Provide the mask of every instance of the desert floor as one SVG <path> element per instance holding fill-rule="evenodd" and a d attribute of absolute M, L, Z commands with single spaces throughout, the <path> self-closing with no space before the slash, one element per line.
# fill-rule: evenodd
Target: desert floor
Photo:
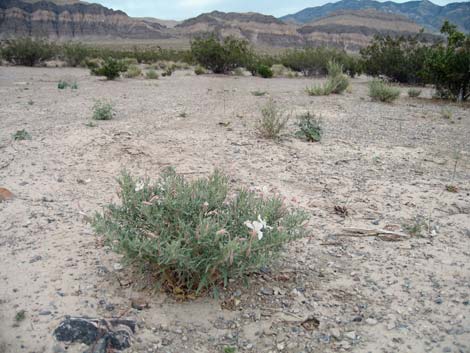
<path fill-rule="evenodd" d="M 0 185 L 14 193 L 16 198 L 0 203 L 0 352 L 84 352 L 87 346 L 55 343 L 52 333 L 65 315 L 134 318 L 139 323 L 130 352 L 221 352 L 232 346 L 239 352 L 470 352 L 470 106 L 431 100 L 431 91 L 425 88 L 423 98 L 409 99 L 403 86 L 401 97 L 393 104 L 372 102 L 367 94 L 367 77 L 355 78 L 348 94 L 309 98 L 304 89 L 316 80 L 301 79 L 199 76 L 183 70 L 161 80 L 125 79 L 110 82 L 91 76 L 85 69 L 0 67 Z M 282 194 L 290 205 L 303 208 L 310 213 L 310 237 L 291 244 L 276 263 L 251 277 L 248 287 L 233 282 L 217 299 L 205 297 L 183 303 L 157 291 L 134 275 L 133 270 L 119 266 L 120 259 L 93 231 L 87 219 L 111 201 L 117 201 L 117 177 L 124 168 L 137 176 L 156 177 L 168 165 L 190 178 L 205 176 L 218 167 L 229 176 L 234 189 L 242 186 Z M 322 116 L 324 133 L 321 143 L 308 143 L 295 137 L 295 121 L 292 117 L 284 137 L 277 142 L 258 137 L 255 128 L 262 106 L 271 98 L 291 116 L 309 111 Z M 392 243 L 376 237 L 341 236 L 345 227 L 414 230 L 412 238 Z M 97 122 L 95 127 L 88 126 L 95 98 L 112 100 L 117 111 L 114 120 Z M 78 90 L 58 90 L 57 84 L 60 79 L 77 80 Z M 25 128 L 33 139 L 13 142 L 12 134 Z M 131 300 L 147 300 L 149 307 L 140 311 L 131 307 Z M 335 206 L 343 206 L 349 211 L 346 217 L 335 212 Z M 18 323 L 14 316 L 24 309 L 26 318 Z M 442 118 L 442 110 L 451 109 L 452 119 Z M 251 91 L 267 91 L 267 96 L 255 97 Z M 319 320 L 318 328 L 313 321 L 302 324 L 309 317 Z M 448 185 L 456 186 L 458 193 L 445 190 Z"/>

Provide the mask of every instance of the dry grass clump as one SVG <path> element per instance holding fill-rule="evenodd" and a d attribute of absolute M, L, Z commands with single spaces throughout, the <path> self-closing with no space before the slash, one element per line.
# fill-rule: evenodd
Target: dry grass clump
<path fill-rule="evenodd" d="M 400 89 L 393 87 L 381 80 L 375 79 L 369 83 L 369 95 L 373 101 L 377 101 L 390 103 L 397 99 L 400 95 Z"/>
<path fill-rule="evenodd" d="M 272 99 L 269 99 L 268 103 L 261 109 L 262 118 L 258 122 L 256 127 L 259 134 L 265 138 L 271 139 L 275 139 L 279 138 L 280 134 L 284 130 L 289 119 L 289 116 L 286 116 L 276 105 Z"/>

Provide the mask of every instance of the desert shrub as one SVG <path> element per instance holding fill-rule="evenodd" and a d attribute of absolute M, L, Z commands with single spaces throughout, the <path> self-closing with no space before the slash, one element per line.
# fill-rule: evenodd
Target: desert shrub
<path fill-rule="evenodd" d="M 273 76 L 273 72 L 270 67 L 267 66 L 263 64 L 261 64 L 256 67 L 256 74 L 264 78 L 272 78 Z"/>
<path fill-rule="evenodd" d="M 308 112 L 308 113 L 300 115 L 298 118 L 297 125 L 299 129 L 296 133 L 297 137 L 304 139 L 310 142 L 317 142 L 321 140 L 322 132 L 321 123 L 321 119 L 316 118 L 315 115 Z"/>
<path fill-rule="evenodd" d="M 375 101 L 387 102 L 391 102 L 398 98 L 400 94 L 400 90 L 387 84 L 381 80 L 375 79 L 369 83 L 369 96 Z"/>
<path fill-rule="evenodd" d="M 194 71 L 196 75 L 202 75 L 206 73 L 206 71 L 202 66 L 198 65 L 195 69 Z"/>
<path fill-rule="evenodd" d="M 59 90 L 60 88 L 61 90 L 65 89 L 69 86 L 68 82 L 62 80 L 60 81 L 59 82 L 57 86 Z"/>
<path fill-rule="evenodd" d="M 264 96 L 268 93 L 265 91 L 255 90 L 257 91 L 252 91 L 251 93 L 252 95 L 257 97 Z"/>
<path fill-rule="evenodd" d="M 18 141 L 27 140 L 31 140 L 32 138 L 29 132 L 24 129 L 16 131 L 13 135 L 13 140 Z"/>
<path fill-rule="evenodd" d="M 162 73 L 163 78 L 164 77 L 169 76 L 167 77 L 172 76 L 172 75 L 176 69 L 176 66 L 174 64 L 170 66 L 167 66 L 166 70 Z"/>
<path fill-rule="evenodd" d="M 146 72 L 146 78 L 149 79 L 158 79 L 159 77 L 158 73 L 153 69 L 151 69 Z"/>
<path fill-rule="evenodd" d="M 289 119 L 276 105 L 271 98 L 263 108 L 262 106 L 261 113 L 262 117 L 258 122 L 256 127 L 260 135 L 266 138 L 273 139 L 279 138 L 281 132 L 284 130 Z"/>
<path fill-rule="evenodd" d="M 57 49 L 55 45 L 43 39 L 34 39 L 30 37 L 26 37 L 24 38 L 19 38 L 11 40 L 8 40 L 3 44 L 2 53 L 3 58 L 9 62 L 16 65 L 33 66 L 54 58 L 57 52 Z"/>
<path fill-rule="evenodd" d="M 414 98 L 419 97 L 421 95 L 422 91 L 421 89 L 411 88 L 407 91 L 409 97 Z"/>
<path fill-rule="evenodd" d="M 470 35 L 459 32 L 455 26 L 446 21 L 440 30 L 447 38 L 446 43 L 438 43 L 430 49 L 424 64 L 424 76 L 430 83 L 434 84 L 439 96 L 445 98 L 466 101 L 470 96 Z"/>
<path fill-rule="evenodd" d="M 103 63 L 103 60 L 100 58 L 86 58 L 86 59 L 82 61 L 80 65 L 89 69 L 90 69 L 91 73 L 95 75 L 94 70 L 98 69 Z"/>
<path fill-rule="evenodd" d="M 125 74 L 126 77 L 129 78 L 133 78 L 140 77 L 142 73 L 142 71 L 138 65 L 132 64 L 130 65 L 129 65 Z"/>
<path fill-rule="evenodd" d="M 364 64 L 364 69 L 367 74 L 374 76 L 384 76 L 393 81 L 414 84 L 425 83 L 423 76 L 423 72 L 425 63 L 425 59 L 429 51 L 429 47 L 420 33 L 416 36 L 401 37 L 383 36 L 375 36 L 371 44 L 367 47 L 362 49 L 361 52 Z"/>
<path fill-rule="evenodd" d="M 92 118 L 95 120 L 110 120 L 113 118 L 114 114 L 114 108 L 112 103 L 102 100 L 97 100 L 94 105 L 93 108 L 93 113 Z"/>
<path fill-rule="evenodd" d="M 452 119 L 453 115 L 453 112 L 451 108 L 447 107 L 443 107 L 441 110 L 441 117 L 448 120 Z"/>
<path fill-rule="evenodd" d="M 72 81 L 74 82 L 70 83 L 70 87 L 73 91 L 74 90 L 78 89 L 78 83 L 76 81 Z"/>
<path fill-rule="evenodd" d="M 228 179 L 218 171 L 207 177 L 188 182 L 171 168 L 165 170 L 157 181 L 152 183 L 148 180 L 136 180 L 124 172 L 118 181 L 120 186 L 120 203 L 108 205 L 103 213 L 95 216 L 93 226 L 98 233 L 106 236 L 115 250 L 123 254 L 128 261 L 140 264 L 142 268 L 155 274 L 159 284 L 175 294 L 199 293 L 207 289 L 216 288 L 222 284 L 226 285 L 230 279 L 244 278 L 270 262 L 281 249 L 282 245 L 305 235 L 305 230 L 302 224 L 306 219 L 306 214 L 298 211 L 288 211 L 280 198 L 257 197 L 253 192 L 241 189 L 235 195 L 229 195 Z"/>
<path fill-rule="evenodd" d="M 215 73 L 221 73 L 226 74 L 238 67 L 245 67 L 251 56 L 251 51 L 248 46 L 248 42 L 243 40 L 237 39 L 233 37 L 227 37 L 221 42 L 213 35 L 205 38 L 201 37 L 196 39 L 191 42 L 191 52 L 193 57 L 196 62 L 205 68 Z"/>
<path fill-rule="evenodd" d="M 359 58 L 355 56 L 346 53 L 346 52 L 330 48 L 320 47 L 318 48 L 312 48 L 289 50 L 280 55 L 277 61 L 286 67 L 291 69 L 294 71 L 303 73 L 304 76 L 315 76 L 328 74 L 328 63 L 334 61 L 343 65 L 344 72 L 353 77 L 361 72 L 361 66 Z"/>
<path fill-rule="evenodd" d="M 91 70 L 93 75 L 101 76 L 105 76 L 109 80 L 113 80 L 119 77 L 121 73 L 127 71 L 127 66 L 122 62 L 113 58 L 109 57 L 102 62 L 99 67 Z"/>
<path fill-rule="evenodd" d="M 81 43 L 66 43 L 60 48 L 62 56 L 66 63 L 70 66 L 75 67 L 79 66 L 86 60 L 90 53 L 90 49 Z"/>
<path fill-rule="evenodd" d="M 339 94 L 345 91 L 349 85 L 349 80 L 347 76 L 343 72 L 343 66 L 335 61 L 330 61 L 327 65 L 328 74 L 327 81 L 322 85 L 316 85 L 307 88 L 307 93 L 312 96 L 327 95 L 334 93 Z"/>

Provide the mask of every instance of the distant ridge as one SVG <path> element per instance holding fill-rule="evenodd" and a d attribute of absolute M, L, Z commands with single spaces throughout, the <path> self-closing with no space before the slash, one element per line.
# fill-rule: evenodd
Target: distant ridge
<path fill-rule="evenodd" d="M 470 32 L 470 2 L 463 2 L 453 3 L 443 6 L 437 5 L 427 0 L 416 1 L 412 1 L 401 3 L 397 3 L 389 1 L 385 2 L 380 2 L 372 0 L 343 0 L 333 3 L 329 3 L 321 6 L 306 8 L 294 14 L 287 15 L 280 18 L 282 21 L 293 23 L 304 24 L 341 10 L 355 10 L 374 9 L 381 12 L 402 15 L 422 26 L 434 32 L 438 32 L 444 21 L 448 20 L 455 24 L 462 30 L 466 32 Z"/>

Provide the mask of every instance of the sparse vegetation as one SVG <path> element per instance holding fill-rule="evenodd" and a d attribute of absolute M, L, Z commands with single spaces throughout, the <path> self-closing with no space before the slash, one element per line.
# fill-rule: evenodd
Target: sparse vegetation
<path fill-rule="evenodd" d="M 256 66 L 256 74 L 264 78 L 272 78 L 273 76 L 273 72 L 269 66 L 261 64 Z"/>
<path fill-rule="evenodd" d="M 17 324 L 25 320 L 26 316 L 26 312 L 25 310 L 21 310 L 17 312 L 15 316 L 15 323 Z"/>
<path fill-rule="evenodd" d="M 29 132 L 24 129 L 16 131 L 13 135 L 13 140 L 18 141 L 27 140 L 31 140 L 32 138 L 32 137 Z"/>
<path fill-rule="evenodd" d="M 388 103 L 392 102 L 398 98 L 400 94 L 400 89 L 393 87 L 381 80 L 375 79 L 369 83 L 369 96 L 375 101 L 386 102 Z"/>
<path fill-rule="evenodd" d="M 159 77 L 159 76 L 155 69 L 149 69 L 146 73 L 146 78 L 148 79 L 152 79 L 152 80 L 160 78 Z"/>
<path fill-rule="evenodd" d="M 257 97 L 264 96 L 268 93 L 266 91 L 262 91 L 256 90 L 258 91 L 252 91 L 251 93 L 252 95 Z"/>
<path fill-rule="evenodd" d="M 328 70 L 328 74 L 327 81 L 322 85 L 315 85 L 306 89 L 308 94 L 312 96 L 328 95 L 333 93 L 338 94 L 342 93 L 348 88 L 349 84 L 349 80 L 347 76 L 343 74 L 343 69 L 342 65 L 334 61 L 330 61 L 327 66 Z"/>
<path fill-rule="evenodd" d="M 57 84 L 58 89 L 62 90 L 67 88 L 70 85 L 65 81 L 61 80 L 60 82 L 59 80 L 58 86 Z"/>
<path fill-rule="evenodd" d="M 407 93 L 410 98 L 416 98 L 420 96 L 422 92 L 422 90 L 421 89 L 411 88 L 410 88 Z"/>
<path fill-rule="evenodd" d="M 30 37 L 25 37 L 9 40 L 8 40 L 3 44 L 1 52 L 2 56 L 9 62 L 15 65 L 34 66 L 42 63 L 47 60 L 51 59 L 57 54 L 57 48 L 54 44 L 42 39 L 34 39 Z"/>
<path fill-rule="evenodd" d="M 441 110 L 441 117 L 448 120 L 452 119 L 453 115 L 453 112 L 451 108 L 447 107 L 443 107 Z"/>
<path fill-rule="evenodd" d="M 248 42 L 232 37 L 227 37 L 221 42 L 213 35 L 206 38 L 199 37 L 191 42 L 191 53 L 196 62 L 205 68 L 215 73 L 219 73 L 226 74 L 238 67 L 246 66 L 251 57 L 251 51 L 248 45 Z"/>
<path fill-rule="evenodd" d="M 114 108 L 112 103 L 102 100 L 97 100 L 94 105 L 93 108 L 93 114 L 92 118 L 95 120 L 110 120 L 113 118 L 114 114 Z"/>
<path fill-rule="evenodd" d="M 230 279 L 244 278 L 275 258 L 275 254 L 281 250 L 282 245 L 305 235 L 305 230 L 302 224 L 306 219 L 306 214 L 298 211 L 288 211 L 280 198 L 262 198 L 246 190 L 239 190 L 235 196 L 229 196 L 228 179 L 218 171 L 207 177 L 188 182 L 172 169 L 167 169 L 161 175 L 158 181 L 152 183 L 148 180 L 135 180 L 126 172 L 119 178 L 121 203 L 108 205 L 104 213 L 95 215 L 93 225 L 98 234 L 105 235 L 115 250 L 123 254 L 128 261 L 140 264 L 142 268 L 155 274 L 159 284 L 175 295 L 198 294 L 207 289 L 216 288 L 220 285 L 226 285 Z"/>
<path fill-rule="evenodd" d="M 321 118 L 316 118 L 315 115 L 308 112 L 299 116 L 298 117 L 297 125 L 299 129 L 296 133 L 297 137 L 304 139 L 310 142 L 317 142 L 321 140 L 322 133 L 321 122 Z"/>
<path fill-rule="evenodd" d="M 206 73 L 206 71 L 202 66 L 198 65 L 198 67 L 197 65 L 194 71 L 196 75 L 202 75 Z"/>
<path fill-rule="evenodd" d="M 140 67 L 139 66 L 135 64 L 132 64 L 128 66 L 125 76 L 128 78 L 134 78 L 139 77 L 142 75 L 142 71 Z"/>
<path fill-rule="evenodd" d="M 285 116 L 284 112 L 281 111 L 276 105 L 271 98 L 267 103 L 261 110 L 262 117 L 257 124 L 257 129 L 260 135 L 266 138 L 271 139 L 275 139 L 279 138 L 280 134 L 284 130 L 289 119 L 289 116 Z"/>
<path fill-rule="evenodd" d="M 113 80 L 120 77 L 121 73 L 127 71 L 127 67 L 124 63 L 120 61 L 110 57 L 103 62 L 96 68 L 91 70 L 93 75 L 101 76 L 105 76 L 109 80 Z"/>

